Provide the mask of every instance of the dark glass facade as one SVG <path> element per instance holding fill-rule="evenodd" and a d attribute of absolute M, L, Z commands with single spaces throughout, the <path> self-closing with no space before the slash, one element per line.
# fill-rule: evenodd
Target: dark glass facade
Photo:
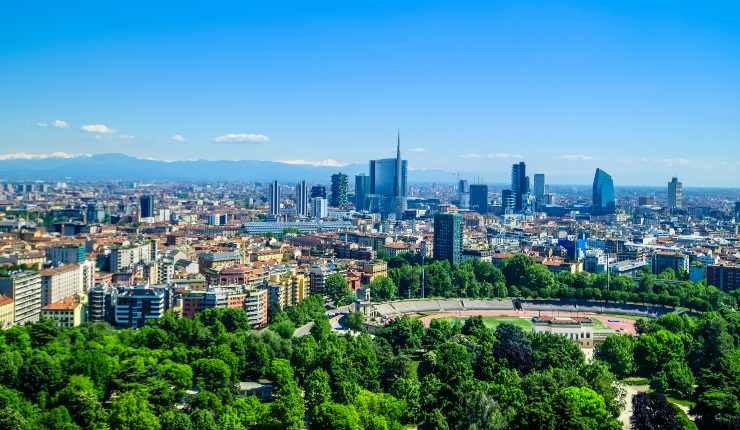
<path fill-rule="evenodd" d="M 597 168 L 594 176 L 592 198 L 593 202 L 592 211 L 592 215 L 606 215 L 614 213 L 616 208 L 616 204 L 614 194 L 614 189 L 612 177 L 609 174 L 602 170 Z"/>
<path fill-rule="evenodd" d="M 463 225 L 464 221 L 462 215 L 456 214 L 436 214 L 434 218 L 434 232 L 433 253 L 434 259 L 447 260 L 454 265 L 461 261 L 463 242 Z"/>

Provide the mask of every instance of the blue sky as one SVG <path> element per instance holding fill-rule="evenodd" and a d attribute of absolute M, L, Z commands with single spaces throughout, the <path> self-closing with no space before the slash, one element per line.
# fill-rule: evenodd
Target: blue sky
<path fill-rule="evenodd" d="M 403 150 L 413 169 L 436 168 L 478 175 L 491 182 L 506 182 L 510 164 L 523 157 L 531 170 L 548 174 L 552 183 L 590 183 L 595 166 L 611 172 L 617 184 L 663 184 L 675 174 L 687 185 L 740 186 L 740 7 L 732 2 L 631 1 L 609 2 L 433 2 L 366 1 L 348 2 L 157 2 L 71 2 L 67 4 L 39 1 L 5 6 L 0 22 L 0 154 L 65 152 L 69 154 L 117 152 L 160 159 L 251 159 L 333 163 L 359 162 L 393 154 L 396 128 L 401 128 Z"/>

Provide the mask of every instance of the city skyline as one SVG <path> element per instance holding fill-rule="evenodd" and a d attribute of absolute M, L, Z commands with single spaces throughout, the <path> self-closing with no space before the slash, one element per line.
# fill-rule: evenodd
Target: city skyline
<path fill-rule="evenodd" d="M 508 165 L 524 159 L 532 171 L 547 172 L 550 183 L 585 184 L 596 166 L 611 172 L 618 184 L 659 185 L 676 175 L 688 186 L 738 186 L 740 179 L 737 159 L 725 157 L 740 141 L 738 89 L 740 58 L 737 11 L 732 7 L 701 8 L 684 5 L 638 7 L 628 13 L 608 5 L 468 4 L 437 3 L 428 5 L 297 7 L 289 12 L 269 6 L 242 8 L 234 5 L 230 15 L 181 7 L 176 18 L 163 13 L 146 21 L 136 20 L 139 9 L 109 6 L 86 13 L 82 4 L 41 16 L 21 6 L 12 7 L 0 33 L 9 43 L 0 64 L 6 73 L 0 88 L 13 103 L 0 106 L 0 159 L 69 154 L 121 153 L 160 160 L 219 159 L 264 160 L 339 167 L 362 163 L 382 153 L 392 154 L 395 127 L 403 129 L 411 182 L 415 171 L 437 169 L 486 178 L 486 182 L 505 182 Z"/>

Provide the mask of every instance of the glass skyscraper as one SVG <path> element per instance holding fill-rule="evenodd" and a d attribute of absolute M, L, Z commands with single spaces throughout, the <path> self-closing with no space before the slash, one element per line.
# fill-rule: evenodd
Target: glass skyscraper
<path fill-rule="evenodd" d="M 397 151 L 396 158 L 373 160 L 369 161 L 370 185 L 370 194 L 379 196 L 381 203 L 381 212 L 385 215 L 395 213 L 398 217 L 406 210 L 406 199 L 408 191 L 407 184 L 407 173 L 408 169 L 407 160 L 402 160 L 400 150 L 400 136 L 397 142 Z"/>
<path fill-rule="evenodd" d="M 483 184 L 474 184 L 469 186 L 470 192 L 470 208 L 482 214 L 488 213 L 488 186 Z"/>
<path fill-rule="evenodd" d="M 614 189 L 612 177 L 606 172 L 598 168 L 597 167 L 594 178 L 592 198 L 593 202 L 592 211 L 592 215 L 605 215 L 615 213 L 616 205 L 614 194 Z"/>
<path fill-rule="evenodd" d="M 538 210 L 544 205 L 545 193 L 545 187 L 546 189 L 545 180 L 545 174 L 535 174 L 534 177 L 533 189 L 535 200 Z"/>
<path fill-rule="evenodd" d="M 514 199 L 514 207 L 515 211 L 520 212 L 523 207 L 523 203 L 524 195 L 529 192 L 529 179 L 526 175 L 526 166 L 524 162 L 512 164 L 511 189 Z"/>
<path fill-rule="evenodd" d="M 367 210 L 368 204 L 367 197 L 370 193 L 371 185 L 371 177 L 365 174 L 360 174 L 355 176 L 355 208 L 358 210 Z"/>

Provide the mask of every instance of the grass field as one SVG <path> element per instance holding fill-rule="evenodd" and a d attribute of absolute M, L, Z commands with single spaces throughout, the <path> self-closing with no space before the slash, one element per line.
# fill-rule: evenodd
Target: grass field
<path fill-rule="evenodd" d="M 486 316 L 482 317 L 484 323 L 487 327 L 494 328 L 503 323 L 508 323 L 519 327 L 526 331 L 531 331 L 532 327 L 532 323 L 530 319 L 521 318 L 515 317 L 504 317 Z M 449 317 L 444 319 L 452 322 L 459 321 L 462 325 L 465 319 L 470 317 Z"/>

